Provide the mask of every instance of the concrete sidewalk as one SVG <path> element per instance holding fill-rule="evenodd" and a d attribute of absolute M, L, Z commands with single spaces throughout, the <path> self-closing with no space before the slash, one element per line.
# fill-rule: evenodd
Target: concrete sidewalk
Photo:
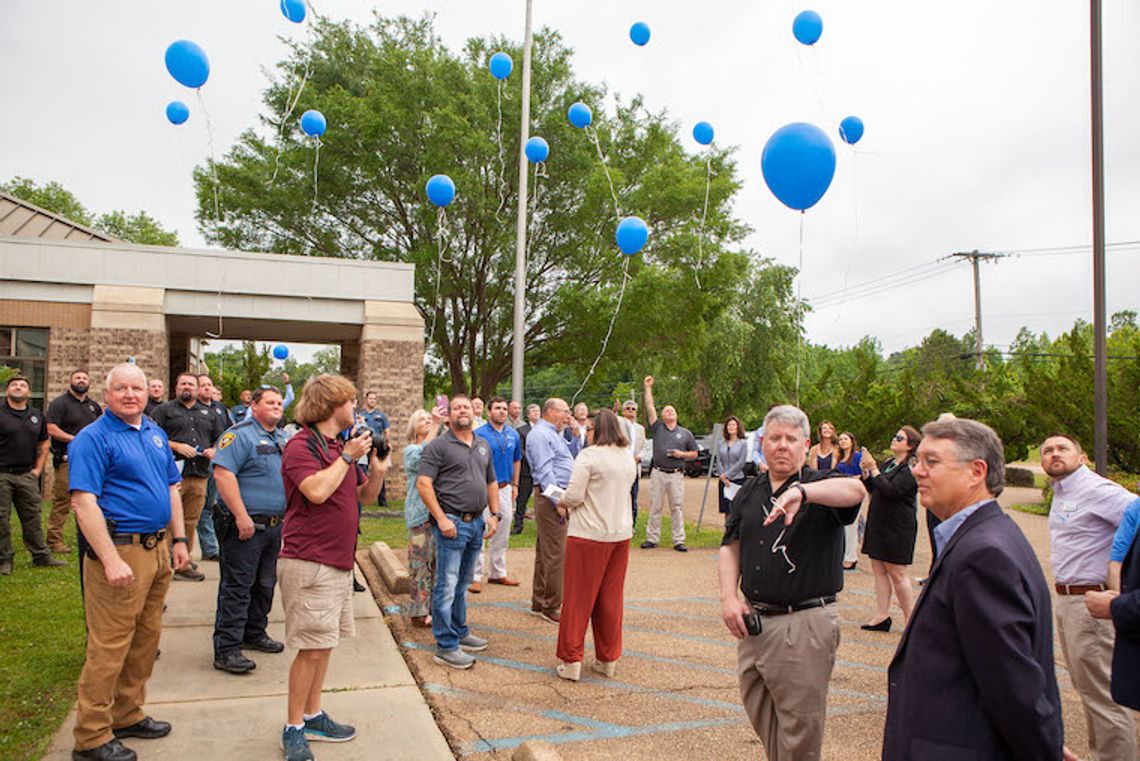
<path fill-rule="evenodd" d="M 164 614 L 160 656 L 149 684 L 146 711 L 157 719 L 173 722 L 173 733 L 162 740 L 129 740 L 125 743 L 143 758 L 281 759 L 280 736 L 285 716 L 288 673 L 294 650 L 275 655 L 246 652 L 258 664 L 255 671 L 238 677 L 212 668 L 212 637 L 218 579 L 218 564 L 201 561 L 200 568 L 207 576 L 206 582 L 173 582 L 167 597 L 168 610 Z M 370 593 L 355 594 L 356 638 L 345 641 L 334 651 L 325 683 L 324 706 L 336 720 L 356 726 L 358 736 L 354 741 L 340 744 L 312 743 L 313 753 L 319 761 L 387 758 L 435 760 L 454 758 Z M 45 759 L 66 761 L 73 746 L 74 709 L 58 732 Z M 284 641 L 283 612 L 277 599 L 270 617 L 269 634 L 276 639 Z"/>

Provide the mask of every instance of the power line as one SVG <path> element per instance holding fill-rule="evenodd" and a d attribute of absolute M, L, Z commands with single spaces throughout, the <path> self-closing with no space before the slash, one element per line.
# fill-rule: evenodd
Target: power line
<path fill-rule="evenodd" d="M 959 268 L 959 262 L 946 262 L 937 268 L 924 272 L 913 273 L 908 277 L 884 283 L 854 292 L 842 294 L 826 299 L 807 300 L 813 309 L 819 310 L 835 307 L 853 301 L 864 299 L 940 276 Z"/>

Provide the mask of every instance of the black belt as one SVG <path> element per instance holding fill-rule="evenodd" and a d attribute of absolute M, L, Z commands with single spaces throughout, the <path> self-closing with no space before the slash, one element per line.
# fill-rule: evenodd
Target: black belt
<path fill-rule="evenodd" d="M 455 512 L 444 510 L 445 514 L 451 518 L 456 518 L 466 523 L 469 523 L 481 517 L 481 512 L 476 513 L 460 512 Z"/>
<path fill-rule="evenodd" d="M 508 481 L 506 482 L 498 482 L 497 486 L 499 487 L 497 488 L 502 488 L 507 486 L 511 484 L 512 483 Z"/>
<path fill-rule="evenodd" d="M 654 470 L 655 469 L 667 474 L 675 473 L 683 471 L 683 467 L 671 468 L 666 468 L 658 467 L 654 466 Z"/>
<path fill-rule="evenodd" d="M 166 530 L 162 529 L 152 533 L 112 533 L 110 536 L 114 545 L 133 545 L 137 544 L 142 546 L 148 550 L 154 549 L 166 536 Z"/>
<path fill-rule="evenodd" d="M 250 518 L 255 525 L 260 525 L 272 528 L 280 525 L 283 520 L 283 515 L 251 515 Z"/>
<path fill-rule="evenodd" d="M 32 467 L 12 467 L 2 466 L 0 469 L 0 473 L 16 475 L 23 475 L 29 473 L 32 469 Z"/>
<path fill-rule="evenodd" d="M 835 594 L 821 597 L 815 597 L 790 605 L 774 605 L 756 602 L 749 600 L 750 604 L 759 615 L 766 616 L 776 616 L 825 606 L 836 602 Z"/>

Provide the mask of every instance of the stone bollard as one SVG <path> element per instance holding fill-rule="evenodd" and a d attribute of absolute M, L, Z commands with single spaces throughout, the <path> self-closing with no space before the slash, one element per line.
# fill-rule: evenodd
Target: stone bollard
<path fill-rule="evenodd" d="M 394 594 L 406 594 L 409 590 L 409 574 L 395 554 L 386 543 L 377 541 L 372 544 L 369 551 L 370 558 L 379 571 L 387 589 Z"/>

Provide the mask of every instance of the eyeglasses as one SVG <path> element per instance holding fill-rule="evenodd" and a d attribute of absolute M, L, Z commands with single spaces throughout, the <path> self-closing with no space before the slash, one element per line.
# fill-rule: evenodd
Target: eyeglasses
<path fill-rule="evenodd" d="M 893 437 L 893 441 L 897 442 L 901 442 L 905 440 L 906 440 L 906 436 L 897 434 Z"/>

